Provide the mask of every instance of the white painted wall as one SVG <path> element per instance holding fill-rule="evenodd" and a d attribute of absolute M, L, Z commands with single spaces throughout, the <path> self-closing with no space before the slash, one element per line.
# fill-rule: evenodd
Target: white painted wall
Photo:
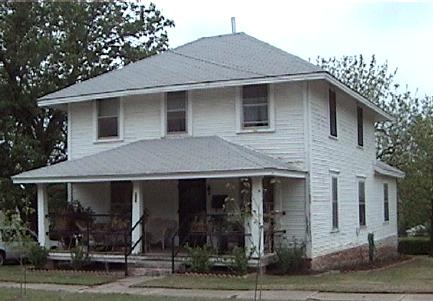
<path fill-rule="evenodd" d="M 390 225 L 383 225 L 383 196 L 382 185 L 383 179 L 374 175 L 373 164 L 375 157 L 374 121 L 371 113 L 364 109 L 364 147 L 360 148 L 357 144 L 357 129 L 356 106 L 355 101 L 337 90 L 337 123 L 338 139 L 329 136 L 328 92 L 328 83 L 316 81 L 310 83 L 311 125 L 311 217 L 312 252 L 313 257 L 327 254 L 339 250 L 367 243 L 367 236 L 369 232 L 374 232 L 376 240 L 397 234 L 396 223 L 396 194 L 395 179 L 388 178 L 390 195 Z M 331 173 L 337 172 L 338 178 L 339 218 L 339 229 L 336 233 L 332 231 L 332 220 L 330 182 Z M 365 177 L 366 193 L 366 211 L 367 227 L 360 229 L 359 225 L 358 188 L 358 177 Z"/>
<path fill-rule="evenodd" d="M 142 181 L 144 207 L 149 213 L 149 218 L 163 218 L 178 221 L 178 180 L 172 180 L 168 181 Z"/>
<path fill-rule="evenodd" d="M 303 118 L 303 83 L 285 83 L 273 85 L 273 89 L 275 108 L 275 131 L 256 133 L 237 133 L 236 119 L 236 101 L 239 89 L 234 87 L 191 91 L 190 98 L 192 125 L 192 136 L 204 136 L 219 135 L 231 141 L 254 148 L 286 161 L 295 162 L 304 168 L 305 152 Z M 92 154 L 140 139 L 153 139 L 161 137 L 162 129 L 161 94 L 126 97 L 122 99 L 124 116 L 123 140 L 114 142 L 95 142 L 95 127 L 92 102 L 76 103 L 69 104 L 70 128 L 69 133 L 70 137 L 69 154 L 72 159 Z"/>
<path fill-rule="evenodd" d="M 307 218 L 305 208 L 305 186 L 306 184 L 305 179 L 294 179 L 278 178 L 275 184 L 274 201 L 274 208 L 280 212 L 284 212 L 285 214 L 280 214 L 275 217 L 276 225 L 275 230 L 286 230 L 286 234 L 281 237 L 282 243 L 286 242 L 290 243 L 296 240 L 299 243 L 308 243 L 307 239 L 306 224 Z"/>
<path fill-rule="evenodd" d="M 76 183 L 72 184 L 72 199 L 80 202 L 83 207 L 91 207 L 93 211 L 97 214 L 110 214 L 111 194 L 110 182 L 104 182 L 102 183 Z"/>

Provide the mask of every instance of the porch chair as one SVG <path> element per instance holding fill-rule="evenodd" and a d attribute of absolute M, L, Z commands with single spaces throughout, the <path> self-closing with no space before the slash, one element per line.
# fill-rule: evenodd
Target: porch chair
<path fill-rule="evenodd" d="M 161 243 L 161 250 L 164 251 L 165 249 L 165 240 L 168 238 L 169 234 L 174 232 L 177 227 L 177 221 L 173 220 L 161 218 L 149 218 L 146 223 L 146 233 L 148 238 L 145 244 L 145 251 L 149 251 L 151 244 Z"/>

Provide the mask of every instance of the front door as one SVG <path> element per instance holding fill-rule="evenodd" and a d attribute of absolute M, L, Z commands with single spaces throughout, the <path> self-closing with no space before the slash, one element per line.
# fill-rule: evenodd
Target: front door
<path fill-rule="evenodd" d="M 179 190 L 179 235 L 180 243 L 190 243 L 194 244 L 203 239 L 189 235 L 188 234 L 194 231 L 193 228 L 201 223 L 206 223 L 206 179 L 196 179 L 194 180 L 179 180 L 178 188 Z"/>

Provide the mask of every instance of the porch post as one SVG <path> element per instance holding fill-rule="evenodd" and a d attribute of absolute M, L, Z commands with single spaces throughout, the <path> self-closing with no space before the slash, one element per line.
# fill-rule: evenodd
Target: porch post
<path fill-rule="evenodd" d="M 245 241 L 245 245 L 247 249 L 247 253 L 254 249 L 253 257 L 258 257 L 263 254 L 264 246 L 264 240 L 263 217 L 263 177 L 251 177 L 251 216 L 247 219 L 245 227 L 245 231 L 251 235 L 247 236 Z"/>
<path fill-rule="evenodd" d="M 132 222 L 131 227 L 133 227 L 139 220 L 143 214 L 143 199 L 142 186 L 140 181 L 133 181 L 132 204 Z M 142 235 L 142 225 L 138 225 L 132 233 L 131 241 L 131 245 L 133 245 L 139 240 Z M 137 254 L 142 252 L 142 241 L 140 241 L 132 251 L 133 254 Z"/>
<path fill-rule="evenodd" d="M 42 246 L 47 246 L 48 238 L 47 232 L 48 230 L 48 220 L 46 216 L 48 213 L 48 199 L 47 188 L 46 184 L 37 184 L 37 205 L 38 227 L 38 243 Z"/>

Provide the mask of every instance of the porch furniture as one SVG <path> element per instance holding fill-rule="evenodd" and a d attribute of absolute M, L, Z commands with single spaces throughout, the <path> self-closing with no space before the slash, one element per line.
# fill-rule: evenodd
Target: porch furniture
<path fill-rule="evenodd" d="M 161 243 L 161 250 L 164 251 L 165 249 L 165 240 L 169 238 L 174 231 L 175 231 L 177 227 L 177 223 L 175 220 L 160 218 L 148 218 L 146 225 L 147 238 L 148 237 L 145 248 L 147 252 L 150 248 L 150 245 L 153 244 Z"/>

